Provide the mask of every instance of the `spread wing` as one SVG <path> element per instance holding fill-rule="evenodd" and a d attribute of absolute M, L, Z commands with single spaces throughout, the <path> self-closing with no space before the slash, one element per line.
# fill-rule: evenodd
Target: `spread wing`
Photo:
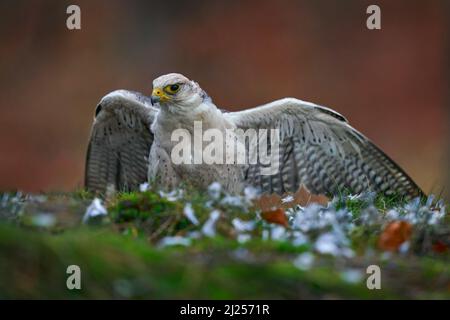
<path fill-rule="evenodd" d="M 400 195 L 410 197 L 418 196 L 423 194 L 419 187 L 413 181 L 399 166 L 363 135 L 349 125 L 346 119 L 341 115 L 330 109 L 307 102 L 292 98 L 285 98 L 259 107 L 243 111 L 227 113 L 225 117 L 241 129 L 279 129 L 280 134 L 279 153 L 279 169 L 277 173 L 270 175 L 261 175 L 261 163 L 250 164 L 246 170 L 246 183 L 260 188 L 265 192 L 282 194 L 286 192 L 295 192 L 302 185 L 312 193 L 319 194 L 335 195 L 341 192 L 349 192 L 358 193 L 369 190 L 388 195 Z M 246 146 L 247 153 L 249 148 L 249 142 Z"/>
<path fill-rule="evenodd" d="M 157 110 L 151 106 L 151 100 L 139 93 L 123 90 L 117 90 L 103 97 L 96 109 L 94 122 L 92 128 L 87 154 L 85 173 L 85 185 L 88 190 L 98 193 L 106 193 L 106 191 L 126 191 L 138 189 L 139 185 L 147 181 L 148 159 L 150 148 L 153 141 L 153 136 L 150 127 Z"/>

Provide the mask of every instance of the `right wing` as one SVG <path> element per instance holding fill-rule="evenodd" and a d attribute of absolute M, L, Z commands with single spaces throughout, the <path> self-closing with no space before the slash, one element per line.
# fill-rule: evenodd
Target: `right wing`
<path fill-rule="evenodd" d="M 157 112 L 156 108 L 152 107 L 150 99 L 139 93 L 125 90 L 116 90 L 102 98 L 95 111 L 95 116 L 87 152 L 85 175 L 85 187 L 92 192 L 104 194 L 111 191 L 128 191 L 138 189 L 139 185 L 147 181 L 148 163 L 149 152 L 153 141 L 153 134 L 150 129 L 151 124 Z"/>
<path fill-rule="evenodd" d="M 424 194 L 409 176 L 393 161 L 367 138 L 352 127 L 343 116 L 328 108 L 292 98 L 285 98 L 262 106 L 237 112 L 225 113 L 225 117 L 239 128 L 244 129 L 279 129 L 280 135 L 280 146 L 279 155 L 275 159 L 279 165 L 279 171 L 272 175 L 260 175 L 261 164 L 250 164 L 246 173 L 246 183 L 262 188 L 262 192 L 282 194 L 286 192 L 296 192 L 301 185 L 305 186 L 311 193 L 318 194 L 335 195 L 345 191 L 359 193 L 369 190 L 388 195 L 395 194 L 412 198 Z"/>

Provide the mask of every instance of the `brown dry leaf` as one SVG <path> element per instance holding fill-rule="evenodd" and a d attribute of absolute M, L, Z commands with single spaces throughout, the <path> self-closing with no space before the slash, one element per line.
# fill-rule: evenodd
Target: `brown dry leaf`
<path fill-rule="evenodd" d="M 262 218 L 268 222 L 277 224 L 281 225 L 285 227 L 288 227 L 288 221 L 284 209 L 280 208 L 276 208 L 276 209 L 269 211 L 263 211 L 261 214 Z"/>
<path fill-rule="evenodd" d="M 329 203 L 329 198 L 324 195 L 317 195 L 310 193 L 302 184 L 300 188 L 296 193 L 295 196 L 295 203 L 300 205 L 302 206 L 306 206 L 311 203 L 316 203 L 325 206 Z"/>
<path fill-rule="evenodd" d="M 390 251 L 397 251 L 404 242 L 409 240 L 412 234 L 412 225 L 405 221 L 393 221 L 386 226 L 379 238 L 378 243 L 378 247 L 383 250 Z"/>
<path fill-rule="evenodd" d="M 281 199 L 278 195 L 274 194 L 270 195 L 262 195 L 256 202 L 257 207 L 259 207 L 263 212 L 272 210 L 275 208 L 281 207 Z"/>
<path fill-rule="evenodd" d="M 284 198 L 274 194 L 268 195 L 264 195 L 257 199 L 255 203 L 262 211 L 270 211 L 274 208 L 283 208 L 285 209 L 293 207 L 296 205 L 300 205 L 304 207 L 312 203 L 317 203 L 321 205 L 325 206 L 329 203 L 329 198 L 324 195 L 316 195 L 311 193 L 302 185 L 296 193 L 292 195 L 294 200 L 287 202 L 283 203 L 282 198 Z"/>

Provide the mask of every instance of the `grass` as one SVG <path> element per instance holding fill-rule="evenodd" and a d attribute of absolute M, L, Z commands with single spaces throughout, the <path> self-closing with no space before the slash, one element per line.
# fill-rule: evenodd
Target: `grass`
<path fill-rule="evenodd" d="M 151 299 L 188 298 L 209 299 L 323 299 L 334 298 L 389 299 L 393 298 L 410 299 L 450 299 L 450 224 L 448 211 L 437 223 L 413 223 L 413 219 L 433 214 L 437 204 L 420 204 L 414 215 L 404 213 L 408 201 L 377 196 L 370 201 L 366 198 L 342 195 L 315 213 L 312 209 L 295 207 L 287 211 L 290 225 L 286 228 L 261 219 L 261 212 L 250 199 L 203 193 L 188 189 L 172 194 L 162 194 L 156 190 L 118 194 L 104 202 L 109 214 L 91 219 L 86 224 L 81 223 L 87 207 L 92 203 L 93 195 L 81 190 L 72 193 L 35 196 L 19 194 L 0 194 L 0 298 L 46 298 L 93 299 L 114 298 Z M 388 220 L 389 209 L 401 213 L 413 226 L 412 236 L 408 238 L 409 250 L 388 252 L 379 247 L 379 240 L 387 225 L 396 219 Z M 82 290 L 68 290 L 66 286 L 67 275 L 66 270 L 69 265 L 79 265 L 82 275 Z M 369 290 L 366 285 L 366 268 L 373 263 L 381 267 L 381 290 Z M 337 238 L 335 251 L 326 251 L 318 245 L 325 234 Z M 162 245 L 174 237 L 188 241 L 188 245 Z M 188 203 L 197 219 L 196 223 L 185 215 Z M 212 228 L 206 228 L 211 222 L 213 210 L 220 213 Z M 236 222 L 252 224 L 245 230 L 240 229 Z M 296 263 L 306 257 L 313 257 L 309 263 Z"/>

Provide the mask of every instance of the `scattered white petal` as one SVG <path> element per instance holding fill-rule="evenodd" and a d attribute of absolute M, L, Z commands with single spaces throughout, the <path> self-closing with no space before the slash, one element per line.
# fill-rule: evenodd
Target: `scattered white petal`
<path fill-rule="evenodd" d="M 247 186 L 244 190 L 244 194 L 245 198 L 248 202 L 250 202 L 257 198 L 260 194 L 260 191 L 257 189 L 251 186 Z"/>
<path fill-rule="evenodd" d="M 301 254 L 293 261 L 294 265 L 301 270 L 305 270 L 303 271 L 309 270 L 312 266 L 314 262 L 315 258 L 313 254 L 309 252 L 306 252 Z"/>
<path fill-rule="evenodd" d="M 271 230 L 271 239 L 274 240 L 285 240 L 286 238 L 286 229 L 282 226 L 273 226 Z"/>
<path fill-rule="evenodd" d="M 325 254 L 338 255 L 339 253 L 339 248 L 336 244 L 337 240 L 334 234 L 330 233 L 326 233 L 319 236 L 315 243 L 315 249 L 320 253 Z"/>
<path fill-rule="evenodd" d="M 347 258 L 351 258 L 355 257 L 355 252 L 351 249 L 347 247 L 345 247 L 341 249 L 340 254 L 345 257 Z"/>
<path fill-rule="evenodd" d="M 352 200 L 356 200 L 360 198 L 361 196 L 361 194 L 353 194 L 355 195 L 350 195 L 349 194 L 348 199 Z"/>
<path fill-rule="evenodd" d="M 240 207 L 243 205 L 242 199 L 240 197 L 236 196 L 227 195 L 222 199 L 221 204 L 225 205 L 229 205 L 233 206 Z"/>
<path fill-rule="evenodd" d="M 211 197 L 216 200 L 220 197 L 222 188 L 221 184 L 218 182 L 213 182 L 208 188 L 208 192 Z"/>
<path fill-rule="evenodd" d="M 34 202 L 43 203 L 49 199 L 46 196 L 42 195 L 29 195 L 27 200 L 30 201 Z"/>
<path fill-rule="evenodd" d="M 32 224 L 39 227 L 43 227 L 46 228 L 51 227 L 56 224 L 56 219 L 53 214 L 47 213 L 40 213 L 42 214 L 37 214 L 32 217 Z"/>
<path fill-rule="evenodd" d="M 400 214 L 399 213 L 399 212 L 393 209 L 389 210 L 386 214 L 386 218 L 388 218 L 390 220 L 395 220 L 399 219 Z"/>
<path fill-rule="evenodd" d="M 145 183 L 140 184 L 139 188 L 140 192 L 144 192 L 148 190 L 149 189 L 149 185 L 146 181 Z"/>
<path fill-rule="evenodd" d="M 192 231 L 187 234 L 187 238 L 194 239 L 198 239 L 202 236 L 201 232 L 197 231 Z"/>
<path fill-rule="evenodd" d="M 234 218 L 232 221 L 232 223 L 237 232 L 240 232 L 251 231 L 254 229 L 255 225 L 255 221 L 245 221 L 238 218 Z"/>
<path fill-rule="evenodd" d="M 161 197 L 166 199 L 171 202 L 179 200 L 182 198 L 184 193 L 182 189 L 176 189 L 167 193 L 162 191 L 159 192 L 159 193 Z"/>
<path fill-rule="evenodd" d="M 364 275 L 363 275 L 362 271 L 361 271 L 357 269 L 349 269 L 340 273 L 341 279 L 349 283 L 354 284 L 360 283 L 363 279 Z"/>
<path fill-rule="evenodd" d="M 295 246 L 299 246 L 308 243 L 309 241 L 308 237 L 301 232 L 299 231 L 295 231 L 292 233 L 293 237 L 292 244 Z"/>
<path fill-rule="evenodd" d="M 294 212 L 293 225 L 294 228 L 306 232 L 313 229 L 319 229 L 324 227 L 328 225 L 329 223 L 328 219 L 335 219 L 334 212 L 327 215 L 327 212 L 322 212 L 324 208 L 316 203 L 314 203 L 306 207 L 297 206 L 298 210 Z"/>
<path fill-rule="evenodd" d="M 250 240 L 251 238 L 252 237 L 248 234 L 239 234 L 237 237 L 237 241 L 242 244 L 243 243 L 244 243 Z"/>
<path fill-rule="evenodd" d="M 210 237 L 211 237 L 215 236 L 216 232 L 215 229 L 215 225 L 220 216 L 220 212 L 216 210 L 215 210 L 210 213 L 210 217 L 209 218 L 205 223 L 202 228 L 202 233 L 207 236 Z"/>
<path fill-rule="evenodd" d="M 83 218 L 83 222 L 85 223 L 91 219 L 95 217 L 107 215 L 107 211 L 105 207 L 102 204 L 100 199 L 99 198 L 95 198 L 87 209 Z"/>
<path fill-rule="evenodd" d="M 165 237 L 160 240 L 159 245 L 160 247 L 173 246 L 177 245 L 188 246 L 191 244 L 191 239 L 179 236 L 167 236 L 169 237 Z"/>
<path fill-rule="evenodd" d="M 420 205 L 420 201 L 421 201 L 420 197 L 416 197 L 407 204 L 405 205 L 405 209 L 408 211 L 412 211 L 416 212 L 419 209 Z"/>
<path fill-rule="evenodd" d="M 398 250 L 399 250 L 400 253 L 405 254 L 409 251 L 410 246 L 410 242 L 408 241 L 403 242 L 401 245 L 400 245 Z"/>
<path fill-rule="evenodd" d="M 196 216 L 195 215 L 193 208 L 191 203 L 186 203 L 183 211 L 185 216 L 195 225 L 199 225 L 199 222 Z"/>
<path fill-rule="evenodd" d="M 293 201 L 294 201 L 294 197 L 291 195 L 290 195 L 286 196 L 286 197 L 282 199 L 282 203 L 289 203 Z"/>

